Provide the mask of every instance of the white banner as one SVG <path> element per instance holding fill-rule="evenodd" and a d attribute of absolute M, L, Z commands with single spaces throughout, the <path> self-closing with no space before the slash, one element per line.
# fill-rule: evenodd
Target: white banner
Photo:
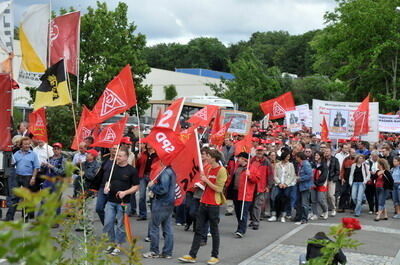
<path fill-rule="evenodd" d="M 302 129 L 302 125 L 300 119 L 300 114 L 298 110 L 294 110 L 292 111 L 286 111 L 285 116 L 286 121 L 286 125 L 289 131 L 292 132 L 300 131 Z"/>
<path fill-rule="evenodd" d="M 360 104 L 356 102 L 347 102 L 325 101 L 313 99 L 313 132 L 320 135 L 323 117 L 325 117 L 328 124 L 329 132 L 329 138 L 334 139 L 348 139 L 352 137 L 354 132 L 354 125 L 353 114 Z M 377 142 L 379 139 L 378 123 L 379 107 L 379 103 L 373 102 L 369 104 L 369 133 L 366 135 L 361 137 L 362 140 L 372 142 Z"/>
<path fill-rule="evenodd" d="M 300 105 L 296 106 L 296 110 L 299 111 L 299 114 L 301 125 L 307 127 L 312 127 L 312 109 L 311 111 L 308 104 L 302 104 L 304 105 Z"/>
<path fill-rule="evenodd" d="M 379 114 L 379 131 L 382 132 L 400 133 L 400 116 L 398 115 L 389 115 Z"/>

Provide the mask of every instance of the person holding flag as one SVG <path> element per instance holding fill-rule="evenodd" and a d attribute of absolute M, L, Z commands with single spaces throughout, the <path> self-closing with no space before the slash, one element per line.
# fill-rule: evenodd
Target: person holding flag
<path fill-rule="evenodd" d="M 201 181 L 204 182 L 205 189 L 201 198 L 196 220 L 196 224 L 195 233 L 189 255 L 182 256 L 177 260 L 187 263 L 192 263 L 196 262 L 197 253 L 201 245 L 204 226 L 208 220 L 210 224 L 210 230 L 212 237 L 212 250 L 211 257 L 206 264 L 210 265 L 219 263 L 219 250 L 220 238 L 218 225 L 220 220 L 219 213 L 220 205 L 225 204 L 225 198 L 223 191 L 227 177 L 227 171 L 220 163 L 222 156 L 219 150 L 208 150 L 207 159 L 210 166 L 207 172 L 201 172 Z"/>
<path fill-rule="evenodd" d="M 123 207 L 121 203 L 130 203 L 130 195 L 136 192 L 139 188 L 139 180 L 136 169 L 130 165 L 128 163 L 129 152 L 125 149 L 120 149 L 117 155 L 115 167 L 112 173 L 109 185 L 105 185 L 104 192 L 107 196 L 107 203 L 105 209 L 105 218 L 104 222 L 103 233 L 107 234 L 111 244 L 106 250 L 107 253 L 115 256 L 121 252 L 120 247 L 125 241 L 126 236 L 123 219 Z"/>
<path fill-rule="evenodd" d="M 174 243 L 173 234 L 172 217 L 175 199 L 176 175 L 171 166 L 166 166 L 156 178 L 148 183 L 148 188 L 154 195 L 151 206 L 152 208 L 151 213 L 151 218 L 149 230 L 150 230 L 150 252 L 142 254 L 144 258 L 157 258 L 159 257 L 168 259 L 172 258 L 173 245 Z M 161 255 L 159 253 L 159 239 L 160 234 L 159 231 L 160 226 L 162 227 L 164 242 L 164 246 Z"/>

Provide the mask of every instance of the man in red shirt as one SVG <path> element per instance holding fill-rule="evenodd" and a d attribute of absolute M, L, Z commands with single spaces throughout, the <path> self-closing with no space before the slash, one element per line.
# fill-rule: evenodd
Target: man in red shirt
<path fill-rule="evenodd" d="M 259 224 L 261 216 L 262 208 L 265 203 L 265 193 L 269 192 L 268 185 L 268 179 L 272 171 L 270 163 L 268 159 L 264 154 L 265 148 L 262 146 L 258 146 L 256 149 L 256 156 L 252 158 L 250 162 L 252 166 L 257 167 L 259 172 L 260 178 L 256 185 L 255 194 L 253 199 L 253 203 L 250 209 L 250 225 L 248 225 L 254 229 L 252 230 L 259 230 Z"/>
<path fill-rule="evenodd" d="M 217 150 L 213 149 L 208 151 L 207 158 L 208 162 L 210 165 L 209 169 L 205 172 L 201 172 L 201 181 L 205 184 L 205 189 L 201 198 L 200 205 L 197 216 L 196 223 L 195 233 L 189 254 L 179 258 L 178 260 L 183 262 L 190 263 L 196 262 L 196 257 L 202 241 L 203 229 L 205 222 L 209 221 L 211 236 L 212 234 L 212 250 L 211 257 L 207 263 L 211 265 L 219 263 L 219 246 L 220 242 L 218 225 L 219 223 L 219 213 L 220 205 L 225 204 L 225 198 L 223 194 L 223 190 L 227 177 L 227 170 L 219 164 L 222 158 L 221 153 Z"/>

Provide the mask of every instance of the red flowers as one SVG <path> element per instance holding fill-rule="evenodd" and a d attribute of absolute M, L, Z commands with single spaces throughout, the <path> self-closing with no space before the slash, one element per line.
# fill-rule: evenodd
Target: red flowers
<path fill-rule="evenodd" d="M 343 227 L 348 228 L 346 229 L 359 230 L 361 229 L 361 225 L 359 219 L 353 218 L 342 218 L 342 223 Z"/>

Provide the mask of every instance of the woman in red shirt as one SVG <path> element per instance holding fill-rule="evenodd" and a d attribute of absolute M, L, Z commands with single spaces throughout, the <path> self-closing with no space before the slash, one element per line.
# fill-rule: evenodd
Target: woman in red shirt
<path fill-rule="evenodd" d="M 382 213 L 384 216 L 383 220 L 388 220 L 387 211 L 385 207 L 385 204 L 388 192 L 393 189 L 393 179 L 391 174 L 389 170 L 389 165 L 386 159 L 381 158 L 377 161 L 378 165 L 378 171 L 371 178 L 375 180 L 376 194 L 376 195 L 378 199 L 378 212 L 376 217 L 374 220 L 378 222 L 381 218 Z"/>

